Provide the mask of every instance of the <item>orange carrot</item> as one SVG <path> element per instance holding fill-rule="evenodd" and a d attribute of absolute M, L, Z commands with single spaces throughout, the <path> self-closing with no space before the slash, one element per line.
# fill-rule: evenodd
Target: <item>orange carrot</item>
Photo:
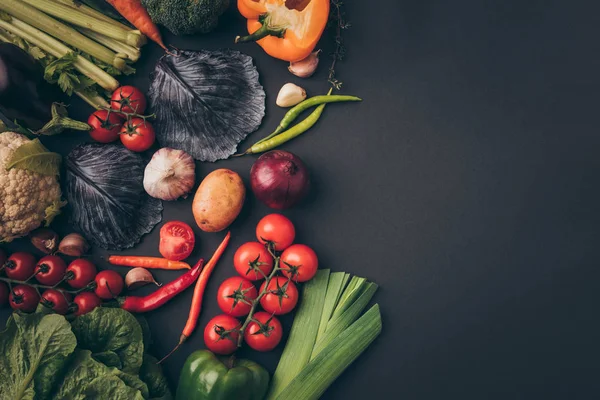
<path fill-rule="evenodd" d="M 142 5 L 140 0 L 105 0 L 111 5 L 126 19 L 145 35 L 156 43 L 165 50 L 167 49 L 163 42 L 159 29 L 153 22 L 147 11 Z"/>
<path fill-rule="evenodd" d="M 140 256 L 129 256 L 111 255 L 108 259 L 109 263 L 114 265 L 134 267 L 141 267 L 151 269 L 164 269 L 169 270 L 190 269 L 190 265 L 181 261 L 172 261 L 165 258 Z"/>
<path fill-rule="evenodd" d="M 161 363 L 178 349 L 189 337 L 193 332 L 196 327 L 198 319 L 200 314 L 204 292 L 211 274 L 230 241 L 230 233 L 229 231 L 209 261 L 205 266 L 196 283 L 190 309 L 188 319 L 180 337 L 179 342 L 173 350 L 167 354 L 164 358 L 158 362 Z"/>

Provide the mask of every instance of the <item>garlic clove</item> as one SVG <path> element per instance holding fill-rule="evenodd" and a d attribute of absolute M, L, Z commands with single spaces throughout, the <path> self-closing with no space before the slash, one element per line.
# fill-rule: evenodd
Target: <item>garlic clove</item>
<path fill-rule="evenodd" d="M 306 91 L 302 88 L 292 83 L 286 83 L 280 90 L 276 100 L 276 104 L 281 107 L 290 107 L 296 105 L 302 101 L 307 97 Z"/>
<path fill-rule="evenodd" d="M 313 75 L 316 70 L 319 63 L 319 54 L 322 50 L 318 50 L 313 52 L 308 56 L 304 59 L 296 62 L 291 62 L 288 69 L 291 73 L 299 77 L 303 78 L 307 78 Z"/>
<path fill-rule="evenodd" d="M 143 186 L 147 193 L 152 197 L 167 201 L 175 200 L 180 197 L 185 198 L 192 191 L 195 181 L 195 163 L 192 157 L 184 151 L 170 148 L 160 148 L 153 156 L 151 160 L 146 167 L 144 174 Z"/>
<path fill-rule="evenodd" d="M 85 238 L 81 235 L 77 233 L 71 233 L 63 238 L 60 242 L 58 246 L 58 252 L 64 254 L 68 256 L 76 257 L 80 257 L 86 253 L 89 249 L 89 245 Z"/>
<path fill-rule="evenodd" d="M 133 290 L 151 283 L 153 283 L 157 286 L 162 286 L 162 284 L 158 283 L 154 278 L 149 270 L 139 267 L 138 267 L 131 270 L 126 274 L 125 279 L 125 284 L 129 290 Z"/>
<path fill-rule="evenodd" d="M 39 250 L 47 254 L 53 254 L 58 247 L 59 241 L 59 237 L 55 232 L 50 229 L 44 228 L 40 228 L 30 233 L 30 239 L 32 244 Z"/>

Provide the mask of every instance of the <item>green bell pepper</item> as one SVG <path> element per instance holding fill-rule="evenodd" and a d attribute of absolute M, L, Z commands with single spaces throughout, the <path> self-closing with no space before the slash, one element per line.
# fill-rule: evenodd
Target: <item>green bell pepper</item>
<path fill-rule="evenodd" d="M 231 358 L 223 362 L 211 352 L 206 350 L 200 350 L 191 354 L 187 359 L 182 369 L 176 394 L 176 400 L 263 400 L 266 394 L 270 379 L 267 371 L 257 363 L 247 360 Z"/>

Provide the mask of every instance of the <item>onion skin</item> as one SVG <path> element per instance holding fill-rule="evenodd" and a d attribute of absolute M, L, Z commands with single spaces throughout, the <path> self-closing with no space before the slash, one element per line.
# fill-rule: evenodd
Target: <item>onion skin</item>
<path fill-rule="evenodd" d="M 303 161 L 297 156 L 292 153 L 281 150 L 274 150 L 263 154 L 257 160 L 251 168 L 250 176 L 251 188 L 256 197 L 268 207 L 279 210 L 290 208 L 296 204 L 305 197 L 310 186 L 309 173 Z"/>

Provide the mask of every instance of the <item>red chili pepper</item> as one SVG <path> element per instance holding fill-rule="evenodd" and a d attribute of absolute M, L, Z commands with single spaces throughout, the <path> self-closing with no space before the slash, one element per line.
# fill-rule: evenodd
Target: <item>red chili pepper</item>
<path fill-rule="evenodd" d="M 126 296 L 121 304 L 121 308 L 130 312 L 140 313 L 155 310 L 192 285 L 200 275 L 205 260 L 200 259 L 196 265 L 178 278 L 164 285 L 151 294 L 142 297 L 136 296 Z"/>

